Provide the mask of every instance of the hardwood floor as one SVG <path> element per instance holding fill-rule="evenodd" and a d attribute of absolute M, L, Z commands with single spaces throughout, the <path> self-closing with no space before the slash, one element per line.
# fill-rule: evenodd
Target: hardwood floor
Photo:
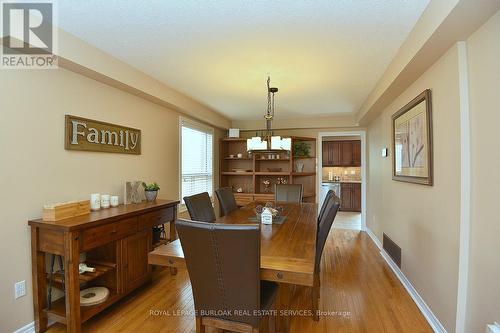
<path fill-rule="evenodd" d="M 306 316 L 295 316 L 291 318 L 290 333 L 364 332 L 433 332 L 408 294 L 379 254 L 377 248 L 366 233 L 352 230 L 332 229 L 322 259 L 320 310 L 328 313 L 320 316 L 319 323 Z M 143 287 L 109 309 L 91 319 L 83 325 L 82 332 L 131 332 L 135 333 L 160 332 L 195 332 L 195 319 L 190 313 L 194 308 L 188 276 L 185 270 L 179 269 L 177 275 L 173 276 L 166 269 L 159 269 L 156 273 L 152 284 Z M 292 301 L 292 310 L 310 310 L 310 288 L 297 288 Z M 65 332 L 65 326 L 57 324 L 50 328 L 48 332 L 54 333 Z"/>

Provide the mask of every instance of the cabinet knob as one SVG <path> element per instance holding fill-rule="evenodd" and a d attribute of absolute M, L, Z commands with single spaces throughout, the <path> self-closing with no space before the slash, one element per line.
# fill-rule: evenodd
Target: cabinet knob
<path fill-rule="evenodd" d="M 283 279 L 283 273 L 279 272 L 277 274 L 277 278 L 279 279 Z"/>
<path fill-rule="evenodd" d="M 169 264 L 174 264 L 174 260 L 172 259 L 170 259 L 168 260 Z"/>
<path fill-rule="evenodd" d="M 111 234 L 115 234 L 118 232 L 115 230 L 113 230 L 112 229 Z"/>

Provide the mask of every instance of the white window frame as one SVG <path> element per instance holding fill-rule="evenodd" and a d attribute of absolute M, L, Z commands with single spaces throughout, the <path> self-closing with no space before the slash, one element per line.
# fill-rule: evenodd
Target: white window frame
<path fill-rule="evenodd" d="M 183 193 L 182 192 L 182 129 L 183 123 L 188 123 L 203 130 L 209 131 L 212 135 L 212 193 L 209 193 L 212 202 L 212 206 L 214 204 L 213 197 L 214 192 L 215 188 L 215 143 L 214 128 L 208 125 L 201 123 L 190 118 L 180 116 L 179 119 L 179 156 L 179 193 L 179 199 L 180 203 L 178 209 L 179 212 L 183 212 L 188 211 L 184 204 L 182 204 Z"/>

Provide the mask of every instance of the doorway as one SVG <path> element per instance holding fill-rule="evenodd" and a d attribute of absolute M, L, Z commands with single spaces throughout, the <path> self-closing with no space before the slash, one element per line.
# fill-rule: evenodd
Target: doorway
<path fill-rule="evenodd" d="M 366 230 L 366 131 L 347 131 L 343 132 L 318 132 L 317 148 L 318 164 L 317 182 L 318 204 L 322 204 L 323 195 L 330 189 L 334 190 L 342 200 L 341 210 L 338 213 L 333 226 L 337 228 L 360 230 Z"/>

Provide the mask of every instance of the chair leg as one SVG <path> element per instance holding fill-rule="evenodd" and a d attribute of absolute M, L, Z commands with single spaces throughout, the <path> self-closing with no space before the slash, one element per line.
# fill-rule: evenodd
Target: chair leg
<path fill-rule="evenodd" d="M 202 323 L 201 317 L 199 316 L 197 316 L 196 319 L 196 333 L 205 333 L 205 327 Z"/>

